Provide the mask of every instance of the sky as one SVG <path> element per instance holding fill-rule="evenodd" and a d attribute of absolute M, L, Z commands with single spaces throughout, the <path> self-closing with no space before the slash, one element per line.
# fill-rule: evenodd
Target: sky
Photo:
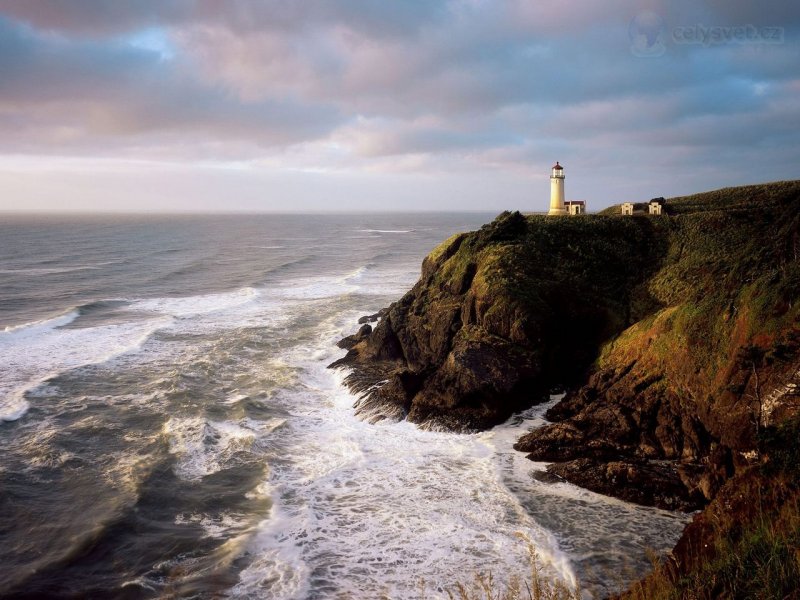
<path fill-rule="evenodd" d="M 591 212 L 615 203 L 681 195 L 734 185 L 800 178 L 800 3 L 783 0 L 225 0 L 0 0 L 0 210 L 87 211 L 260 211 L 547 211 L 550 167 L 558 160 L 564 166 L 566 198 L 586 200 Z"/>

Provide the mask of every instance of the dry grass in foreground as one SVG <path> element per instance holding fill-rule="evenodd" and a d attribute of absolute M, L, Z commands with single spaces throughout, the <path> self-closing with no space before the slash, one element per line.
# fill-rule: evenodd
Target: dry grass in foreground
<path fill-rule="evenodd" d="M 530 570 L 527 578 L 513 576 L 510 582 L 504 585 L 497 582 L 490 573 L 486 575 L 478 574 L 470 585 L 459 582 L 451 589 L 445 589 L 450 600 L 581 600 L 582 596 L 580 587 L 572 588 L 560 580 L 552 581 L 542 574 L 542 566 L 535 548 L 531 541 L 520 532 L 517 536 L 525 541 L 528 550 Z"/>

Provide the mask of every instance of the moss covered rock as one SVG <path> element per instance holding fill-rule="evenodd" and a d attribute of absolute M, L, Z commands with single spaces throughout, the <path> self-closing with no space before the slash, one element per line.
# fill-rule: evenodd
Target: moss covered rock
<path fill-rule="evenodd" d="M 370 335 L 354 343 L 346 357 L 334 365 L 352 367 L 348 382 L 364 394 L 357 409 L 370 419 L 403 418 L 428 426 L 460 430 L 484 429 L 505 420 L 515 411 L 544 400 L 552 389 L 579 383 L 597 357 L 602 343 L 614 337 L 642 313 L 657 306 L 643 287 L 664 254 L 664 233 L 653 221 L 609 218 L 554 219 L 505 213 L 477 232 L 455 235 L 433 250 L 422 264 L 422 276 L 413 289 L 389 309 Z"/>

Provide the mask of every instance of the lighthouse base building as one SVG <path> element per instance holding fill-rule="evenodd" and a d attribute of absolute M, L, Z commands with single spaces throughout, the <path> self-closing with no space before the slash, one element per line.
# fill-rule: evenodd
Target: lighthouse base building
<path fill-rule="evenodd" d="M 585 209 L 586 205 L 585 201 L 581 200 L 574 200 L 570 201 L 565 201 L 565 208 L 568 214 L 573 216 L 578 215 L 585 214 Z"/>

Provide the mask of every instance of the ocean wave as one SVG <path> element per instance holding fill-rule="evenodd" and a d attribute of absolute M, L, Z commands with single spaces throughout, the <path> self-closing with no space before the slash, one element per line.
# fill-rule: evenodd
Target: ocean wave
<path fill-rule="evenodd" d="M 348 282 L 355 279 L 360 279 L 370 268 L 374 268 L 374 262 L 366 265 L 361 266 L 347 274 L 342 277 L 340 281 L 344 283 Z"/>
<path fill-rule="evenodd" d="M 0 334 L 0 344 L 4 338 L 3 335 L 14 334 L 17 336 L 25 335 L 26 336 L 39 334 L 69 324 L 80 316 L 79 307 L 72 307 L 60 315 L 56 316 L 12 326 L 7 326 Z"/>
<path fill-rule="evenodd" d="M 0 421 L 9 422 L 18 420 L 30 409 L 30 403 L 24 398 L 25 390 L 22 390 L 16 390 L 0 398 Z"/>
<path fill-rule="evenodd" d="M 224 311 L 250 303 L 259 296 L 259 291 L 251 287 L 244 287 L 231 292 L 191 296 L 181 297 L 167 297 L 131 300 L 131 308 L 139 311 L 150 312 L 181 318 L 203 315 Z"/>
<path fill-rule="evenodd" d="M 169 418 L 163 427 L 163 433 L 166 437 L 169 445 L 169 452 L 177 459 L 173 469 L 177 476 L 188 481 L 197 481 L 234 464 L 236 453 L 251 449 L 257 435 L 263 436 L 283 424 L 284 420 L 276 419 L 260 422 L 246 419 L 239 423 L 228 421 L 213 421 L 200 416 L 180 417 L 173 416 Z"/>
<path fill-rule="evenodd" d="M 234 405 L 246 400 L 250 399 L 250 396 L 246 394 L 237 393 L 228 397 L 220 402 L 221 404 L 226 405 Z"/>
<path fill-rule="evenodd" d="M 407 422 L 373 425 L 360 421 L 352 414 L 355 397 L 340 386 L 343 374 L 323 369 L 335 352 L 324 345 L 339 324 L 334 320 L 320 324 L 320 348 L 297 348 L 285 357 L 290 363 L 302 365 L 303 385 L 300 396 L 285 399 L 301 423 L 286 430 L 277 443 L 288 460 L 272 466 L 269 479 L 274 502 L 270 517 L 262 522 L 247 548 L 251 561 L 240 574 L 239 583 L 230 591 L 232 597 L 249 597 L 257 592 L 286 600 L 306 597 L 310 589 L 326 589 L 330 595 L 412 597 L 419 592 L 419 577 L 429 579 L 428 598 L 447 597 L 435 591 L 471 575 L 502 564 L 506 572 L 526 572 L 528 561 L 526 545 L 518 539 L 520 531 L 535 544 L 545 576 L 575 584 L 575 575 L 555 538 L 523 509 L 517 497 L 507 488 L 496 466 L 496 450 L 479 437 L 422 431 Z"/>
<path fill-rule="evenodd" d="M 313 300 L 343 296 L 357 292 L 360 286 L 347 283 L 348 276 L 342 277 L 321 277 L 301 279 L 296 279 L 271 290 L 272 294 L 284 300 Z"/>
<path fill-rule="evenodd" d="M 204 531 L 204 537 L 216 539 L 222 539 L 230 537 L 233 534 L 246 530 L 250 524 L 250 517 L 244 514 L 227 512 L 224 511 L 215 515 L 204 513 L 181 513 L 177 515 L 174 521 L 175 525 L 198 525 L 202 527 Z"/>
<path fill-rule="evenodd" d="M 62 327 L 78 318 L 79 310 L 74 310 L 62 316 L 26 325 L 0 334 L 0 362 L 6 369 L 6 374 L 0 382 L 0 414 L 4 421 L 17 420 L 26 413 L 30 405 L 26 397 L 28 393 L 63 373 L 76 368 L 104 363 L 123 354 L 138 350 L 154 332 L 170 323 L 173 319 L 163 317 L 149 320 L 77 329 Z"/>
<path fill-rule="evenodd" d="M 408 286 L 405 280 L 412 281 L 408 274 L 394 271 L 381 272 L 376 270 L 378 263 L 371 261 L 339 276 L 299 277 L 284 281 L 269 289 L 269 294 L 284 300 L 312 300 L 337 297 L 357 293 L 367 293 L 373 295 L 395 294 L 398 290 L 404 291 Z"/>
<path fill-rule="evenodd" d="M 293 268 L 307 263 L 313 260 L 313 256 L 302 256 L 300 257 L 275 266 L 267 270 L 265 274 L 273 276 L 289 271 Z"/>
<path fill-rule="evenodd" d="M 83 265 L 85 266 L 63 267 L 35 267 L 12 269 L 0 269 L 0 274 L 9 274 L 32 275 L 38 276 L 45 275 L 66 273 L 87 270 L 95 270 L 101 267 L 97 265 Z"/>

